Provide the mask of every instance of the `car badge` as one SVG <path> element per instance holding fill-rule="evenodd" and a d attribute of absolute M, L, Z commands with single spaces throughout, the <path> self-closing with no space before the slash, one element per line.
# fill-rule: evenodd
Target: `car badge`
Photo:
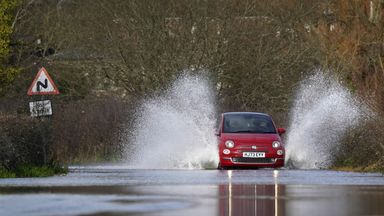
<path fill-rule="evenodd" d="M 252 146 L 252 149 L 257 149 L 257 146 Z"/>

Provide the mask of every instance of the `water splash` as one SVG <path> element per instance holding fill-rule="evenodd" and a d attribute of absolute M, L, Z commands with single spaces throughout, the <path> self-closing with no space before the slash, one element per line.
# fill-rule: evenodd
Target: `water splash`
<path fill-rule="evenodd" d="M 128 164 L 136 168 L 161 168 L 165 169 L 184 168 L 212 168 L 216 167 L 218 160 L 216 137 L 214 134 L 216 121 L 216 115 L 214 103 L 214 97 L 209 80 L 203 75 L 192 75 L 186 71 L 171 87 L 163 96 L 146 101 L 140 108 L 139 115 L 134 127 L 133 136 L 130 142 L 133 144 L 128 152 Z"/>
<path fill-rule="evenodd" d="M 358 125 L 363 118 L 362 108 L 356 99 L 354 99 L 350 92 L 342 86 L 336 80 L 331 77 L 325 76 L 323 72 L 319 70 L 313 75 L 301 83 L 291 114 L 291 123 L 288 130 L 286 156 L 288 166 L 299 168 L 309 169 L 326 168 L 332 164 L 332 155 L 337 152 L 340 141 L 348 130 Z"/>

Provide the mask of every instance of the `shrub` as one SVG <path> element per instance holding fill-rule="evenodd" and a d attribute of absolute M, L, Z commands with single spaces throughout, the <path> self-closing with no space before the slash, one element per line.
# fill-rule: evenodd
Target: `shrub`
<path fill-rule="evenodd" d="M 38 166 L 50 165 L 54 163 L 52 155 L 52 129 L 49 121 L 40 120 L 28 117 L 21 118 L 16 116 L 9 116 L 1 120 L 0 135 L 0 167 L 10 170 L 16 170 L 20 165 L 28 164 Z"/>
<path fill-rule="evenodd" d="M 117 98 L 109 97 L 103 97 L 97 99 L 77 101 L 73 101 L 70 103 L 63 103 L 57 106 L 55 115 L 52 119 L 53 129 L 53 147 L 56 160 L 64 162 L 95 162 L 116 160 L 120 158 L 120 154 L 122 149 L 119 133 L 127 122 L 128 105 Z"/>

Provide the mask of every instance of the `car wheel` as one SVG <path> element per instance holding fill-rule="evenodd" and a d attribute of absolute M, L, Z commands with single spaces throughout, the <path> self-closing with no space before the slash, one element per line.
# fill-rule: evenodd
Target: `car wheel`
<path fill-rule="evenodd" d="M 220 161 L 217 166 L 217 169 L 221 170 L 222 169 Z"/>
<path fill-rule="evenodd" d="M 221 163 L 218 163 L 217 169 L 220 170 L 227 170 L 227 167 L 225 167 L 221 166 Z"/>

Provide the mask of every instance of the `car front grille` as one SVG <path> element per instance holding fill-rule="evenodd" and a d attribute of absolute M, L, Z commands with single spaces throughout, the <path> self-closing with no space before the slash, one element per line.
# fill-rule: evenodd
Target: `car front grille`
<path fill-rule="evenodd" d="M 248 163 L 265 164 L 270 164 L 275 163 L 275 159 L 273 158 L 232 158 L 232 162 L 235 163 Z"/>

